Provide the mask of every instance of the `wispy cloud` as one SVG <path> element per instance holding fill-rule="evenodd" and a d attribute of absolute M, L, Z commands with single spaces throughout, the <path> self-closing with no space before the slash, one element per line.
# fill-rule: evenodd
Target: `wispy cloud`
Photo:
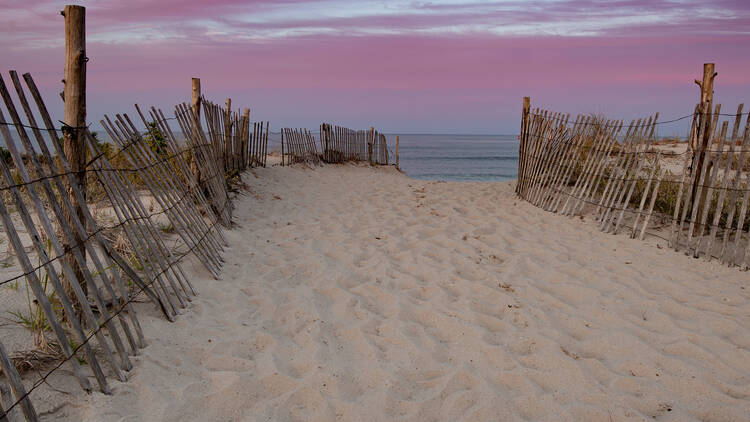
<path fill-rule="evenodd" d="M 478 131 L 514 130 L 516 110 L 520 96 L 530 94 L 541 101 L 576 111 L 593 107 L 598 95 L 610 95 L 611 113 L 639 113 L 642 106 L 689 109 L 695 93 L 691 83 L 704 61 L 718 61 L 720 76 L 717 89 L 728 87 L 726 99 L 733 101 L 750 92 L 746 69 L 750 68 L 750 2 L 721 0 L 708 4 L 695 0 L 534 0 L 526 1 L 250 0 L 86 1 L 90 92 L 101 101 L 90 111 L 129 104 L 137 95 L 152 101 L 184 92 L 189 76 L 201 76 L 217 95 L 242 95 L 247 102 L 266 105 L 272 119 L 288 117 L 296 104 L 319 104 L 306 112 L 312 122 L 322 108 L 354 118 L 357 112 L 373 119 L 389 119 L 396 127 L 431 129 L 425 125 L 483 126 Z M 62 2 L 45 0 L 15 1 L 0 0 L 0 48 L 5 66 L 34 72 L 47 90 L 58 89 L 62 69 L 63 19 L 59 14 Z M 489 115 L 511 113 L 508 119 L 487 120 Z M 138 76 L 136 86 L 120 82 Z M 334 95 L 363 99 L 352 103 Z"/>

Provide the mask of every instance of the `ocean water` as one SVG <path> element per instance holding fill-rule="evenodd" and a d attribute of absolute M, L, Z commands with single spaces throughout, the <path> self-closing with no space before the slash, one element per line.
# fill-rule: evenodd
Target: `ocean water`
<path fill-rule="evenodd" d="M 417 179 L 451 181 L 504 181 L 517 178 L 518 152 L 518 144 L 517 135 L 441 135 L 413 134 L 411 135 L 400 135 L 399 162 L 400 168 L 409 176 Z M 395 135 L 387 135 L 390 148 L 395 152 Z"/>
<path fill-rule="evenodd" d="M 399 163 L 402 170 L 410 177 L 417 179 L 447 181 L 505 181 L 517 178 L 518 152 L 518 144 L 517 135 L 449 135 L 408 134 L 400 136 Z M 269 136 L 269 150 L 280 150 L 280 133 L 272 131 Z M 394 160 L 396 134 L 386 134 L 391 155 L 390 160 Z M 106 142 L 111 142 L 104 131 L 99 131 L 99 138 Z M 0 137 L 0 146 L 5 146 L 5 142 Z M 182 138 L 181 134 L 176 131 L 177 138 Z M 313 132 L 318 143 L 317 133 Z"/>

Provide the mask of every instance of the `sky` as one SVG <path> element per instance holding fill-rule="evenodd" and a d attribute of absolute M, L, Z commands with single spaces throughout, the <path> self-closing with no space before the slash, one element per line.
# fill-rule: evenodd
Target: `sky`
<path fill-rule="evenodd" d="M 317 127 L 322 121 L 354 128 L 375 127 L 386 133 L 438 133 L 513 134 L 519 131 L 522 96 L 530 96 L 532 106 L 568 113 L 601 113 L 613 118 L 631 119 L 660 112 L 661 121 L 690 114 L 700 95 L 694 79 L 701 77 L 704 62 L 716 62 L 716 99 L 729 111 L 750 97 L 750 0 L 621 0 L 611 1 L 577 0 L 484 1 L 294 0 L 198 0 L 124 1 L 94 0 L 77 3 L 86 7 L 88 121 L 97 123 L 104 114 L 134 113 L 133 104 L 156 105 L 171 114 L 175 104 L 190 100 L 191 77 L 200 77 L 204 96 L 218 103 L 231 96 L 234 108 L 250 107 L 253 120 L 269 120 L 272 127 Z M 64 69 L 64 19 L 59 13 L 67 2 L 43 0 L 0 0 L 0 68 L 7 83 L 7 69 L 32 73 L 54 117 L 62 119 L 61 85 Z M 682 132 L 678 125 L 662 130 Z"/>

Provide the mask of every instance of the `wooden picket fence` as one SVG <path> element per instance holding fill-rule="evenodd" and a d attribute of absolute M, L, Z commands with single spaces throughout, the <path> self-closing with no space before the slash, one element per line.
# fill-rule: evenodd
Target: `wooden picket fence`
<path fill-rule="evenodd" d="M 320 136 L 323 153 L 323 160 L 327 163 L 343 163 L 349 161 L 368 161 L 368 132 L 364 130 L 354 130 L 324 123 L 320 125 Z"/>
<path fill-rule="evenodd" d="M 538 109 L 532 111 L 525 101 L 522 118 L 519 152 L 519 175 L 516 192 L 523 199 L 546 210 L 565 215 L 591 215 L 602 231 L 615 234 L 626 228 L 632 238 L 643 239 L 648 235 L 666 240 L 672 248 L 709 261 L 714 259 L 746 270 L 750 264 L 750 242 L 747 206 L 750 199 L 750 164 L 747 156 L 750 116 L 745 122 L 744 130 L 740 132 L 743 114 L 741 104 L 733 117 L 732 131 L 728 131 L 729 121 L 721 121 L 721 104 L 712 111 L 708 102 L 696 107 L 683 154 L 676 154 L 661 149 L 655 135 L 659 115 L 634 120 L 629 123 L 592 116 L 579 116 L 572 122 L 570 116 Z M 665 159 L 682 158 L 682 171 L 675 174 L 667 168 Z"/>
<path fill-rule="evenodd" d="M 216 155 L 221 159 L 224 171 L 237 173 L 245 170 L 249 167 L 266 166 L 267 161 L 269 122 L 265 122 L 265 129 L 263 122 L 254 122 L 250 131 L 250 110 L 246 108 L 243 114 L 231 111 L 231 99 L 227 99 L 226 107 L 222 107 L 203 98 L 199 101 L 203 106 L 206 116 L 209 138 L 215 150 Z"/>
<path fill-rule="evenodd" d="M 369 130 L 355 130 L 323 123 L 320 127 L 320 141 L 322 154 L 319 155 L 314 135 L 306 129 L 282 129 L 282 151 L 287 150 L 281 154 L 289 157 L 288 162 L 293 163 L 300 162 L 317 163 L 321 162 L 338 164 L 350 161 L 366 161 L 374 165 L 389 165 L 389 153 L 386 136 L 380 133 L 373 128 Z"/>
<path fill-rule="evenodd" d="M 56 129 L 30 74 L 23 75 L 23 82 L 14 70 L 9 73 L 18 101 L 14 101 L 4 79 L 0 76 L 0 93 L 9 118 L 0 110 L 0 132 L 10 154 L 10 161 L 0 160 L 0 216 L 9 244 L 17 257 L 20 275 L 0 282 L 0 287 L 25 279 L 50 328 L 57 348 L 61 359 L 34 381 L 22 379 L 17 367 L 27 358 L 0 345 L 0 365 L 4 379 L 0 379 L 0 420 L 16 420 L 21 412 L 27 421 L 39 420 L 30 396 L 53 371 L 67 367 L 85 391 L 92 391 L 90 376 L 104 394 L 111 392 L 107 374 L 126 382 L 132 359 L 146 344 L 132 301 L 145 296 L 171 322 L 196 294 L 195 288 L 180 265 L 187 254 L 193 254 L 215 278 L 219 278 L 226 244 L 221 228 L 231 226 L 231 205 L 225 172 L 263 163 L 262 136 L 250 137 L 247 122 L 233 117 L 232 150 L 222 156 L 217 146 L 217 135 L 203 133 L 197 112 L 186 104 L 177 105 L 173 117 L 166 117 L 162 111 L 152 107 L 145 113 L 136 105 L 136 113 L 147 130 L 139 130 L 127 114 L 107 116 L 100 122 L 120 150 L 112 151 L 93 136 L 86 127 Z M 83 133 L 85 168 L 77 173 L 65 157 L 60 140 L 65 130 Z M 116 222 L 108 225 L 97 219 L 87 196 L 97 190 L 106 199 Z M 185 246 L 181 252 L 167 246 L 157 218 L 165 218 Z M 182 146 L 169 123 L 176 120 L 186 142 Z M 158 207 L 150 210 L 143 202 L 144 188 Z M 78 173 L 84 173 L 88 187 L 83 190 L 78 183 Z M 252 155 L 250 148 L 253 138 L 259 154 Z M 34 112 L 28 100 L 30 95 L 38 111 Z M 197 162 L 200 179 L 192 169 Z M 42 117 L 41 127 L 35 116 Z"/>
<path fill-rule="evenodd" d="M 320 156 L 317 150 L 315 139 L 312 133 L 305 129 L 299 129 L 281 128 L 282 161 L 283 165 L 285 159 L 287 164 L 302 163 L 306 163 L 317 164 L 321 162 Z"/>
<path fill-rule="evenodd" d="M 369 162 L 372 164 L 385 165 L 389 165 L 389 154 L 386 136 L 371 128 L 368 149 Z"/>

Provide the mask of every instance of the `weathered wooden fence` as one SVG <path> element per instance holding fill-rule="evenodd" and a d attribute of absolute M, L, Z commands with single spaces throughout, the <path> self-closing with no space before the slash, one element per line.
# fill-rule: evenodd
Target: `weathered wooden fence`
<path fill-rule="evenodd" d="M 315 140 L 312 133 L 305 129 L 299 129 L 281 128 L 281 134 L 282 156 L 282 165 L 284 162 L 284 156 L 288 157 L 286 162 L 290 164 L 297 163 L 309 163 L 316 164 L 320 163 L 321 159 L 317 149 Z"/>
<path fill-rule="evenodd" d="M 287 150 L 283 155 L 289 156 L 289 163 L 302 162 L 309 162 L 342 163 L 350 161 L 366 161 L 374 165 L 387 165 L 389 161 L 389 153 L 386 136 L 380 133 L 373 128 L 369 130 L 355 130 L 325 123 L 320 125 L 320 141 L 322 154 L 319 154 L 313 134 L 305 129 L 282 129 L 282 151 Z"/>
<path fill-rule="evenodd" d="M 23 75 L 23 82 L 13 70 L 9 75 L 18 100 L 14 101 L 4 79 L 0 76 L 0 93 L 9 119 L 0 106 L 0 132 L 11 157 L 0 160 L 0 215 L 9 245 L 17 259 L 18 275 L 0 282 L 3 287 L 25 280 L 38 307 L 39 341 L 52 354 L 51 366 L 35 380 L 21 378 L 19 371 L 38 355 L 26 355 L 0 346 L 0 365 L 5 380 L 0 379 L 0 420 L 17 417 L 20 411 L 30 422 L 38 419 L 29 397 L 54 371 L 68 367 L 84 390 L 91 391 L 90 377 L 94 378 L 101 392 L 110 393 L 108 376 L 124 382 L 132 365 L 130 358 L 146 345 L 132 302 L 142 296 L 153 302 L 170 322 L 197 292 L 180 265 L 187 254 L 193 254 L 213 276 L 218 278 L 223 261 L 221 254 L 226 244 L 221 228 L 231 226 L 231 202 L 227 187 L 226 170 L 240 170 L 251 163 L 262 164 L 263 153 L 251 155 L 248 119 L 233 119 L 231 152 L 222 156 L 216 146 L 217 138 L 205 134 L 195 109 L 184 104 L 176 106 L 173 118 L 152 107 L 145 113 L 136 105 L 136 111 L 146 130 L 139 130 L 127 114 L 106 117 L 100 122 L 119 150 L 98 141 L 85 126 L 56 128 L 30 74 Z M 71 131 L 81 135 L 85 167 L 75 172 L 65 155 L 60 139 Z M 112 221 L 95 217 L 99 209 L 90 200 L 106 200 Z M 181 252 L 165 243 L 165 231 L 176 233 L 184 246 Z M 186 140 L 183 146 L 168 122 L 175 120 Z M 76 178 L 81 172 L 88 184 L 82 189 Z M 145 205 L 143 189 L 156 205 Z M 195 163 L 200 172 L 199 180 L 190 166 Z M 37 107 L 36 113 L 27 99 L 30 95 Z M 169 228 L 160 227 L 159 220 L 167 220 Z M 260 134 L 255 145 L 263 152 Z M 46 329 L 55 337 L 47 340 Z"/>
<path fill-rule="evenodd" d="M 750 116 L 746 120 L 742 131 L 743 105 L 739 106 L 733 121 L 721 121 L 720 104 L 713 111 L 709 101 L 697 106 L 693 115 L 691 129 L 680 153 L 662 147 L 655 136 L 658 114 L 626 123 L 594 116 L 580 116 L 570 122 L 570 116 L 537 109 L 532 111 L 526 98 L 523 110 L 519 151 L 519 175 L 516 192 L 527 201 L 546 210 L 566 215 L 592 214 L 601 231 L 616 233 L 627 228 L 631 237 L 643 239 L 647 234 L 667 240 L 672 248 L 709 261 L 716 258 L 725 263 L 747 269 L 750 264 L 750 242 L 747 206 L 750 199 L 750 165 L 747 156 Z M 681 159 L 681 166 L 670 165 Z"/>
<path fill-rule="evenodd" d="M 389 154 L 386 136 L 371 128 L 370 131 L 370 135 L 368 143 L 368 154 L 370 164 L 389 165 Z"/>
<path fill-rule="evenodd" d="M 320 133 L 321 145 L 323 152 L 323 160 L 327 163 L 343 163 L 349 161 L 364 161 L 368 160 L 368 132 L 364 130 L 354 130 L 324 123 L 320 125 Z"/>
<path fill-rule="evenodd" d="M 250 110 L 246 108 L 242 116 L 237 112 L 231 112 L 231 99 L 227 99 L 225 108 L 204 99 L 201 102 L 204 108 L 208 125 L 209 138 L 215 149 L 217 156 L 221 157 L 224 171 L 237 173 L 243 171 L 249 167 L 266 166 L 267 158 L 269 122 L 265 122 L 265 130 L 263 122 L 252 122 L 252 132 L 250 128 Z"/>

